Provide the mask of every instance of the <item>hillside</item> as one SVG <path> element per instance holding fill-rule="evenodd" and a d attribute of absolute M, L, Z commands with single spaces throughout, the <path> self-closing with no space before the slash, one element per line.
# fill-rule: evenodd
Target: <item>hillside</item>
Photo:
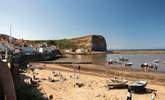
<path fill-rule="evenodd" d="M 107 49 L 107 45 L 104 37 L 100 35 L 90 35 L 86 36 L 80 37 L 70 39 L 54 40 L 41 40 L 27 41 L 33 44 L 33 43 L 37 44 L 35 43 L 45 43 L 45 42 L 49 45 L 55 45 L 61 49 L 71 49 L 76 50 L 74 49 L 82 48 L 90 52 L 91 51 L 106 51 Z"/>
<path fill-rule="evenodd" d="M 85 49 L 85 50 L 90 52 L 91 51 L 106 51 L 107 49 L 107 45 L 104 37 L 100 35 L 91 35 L 80 37 L 69 39 L 53 40 L 33 40 L 33 41 L 31 40 L 20 40 L 13 37 L 7 36 L 9 35 L 0 34 L 0 40 L 6 43 L 18 44 L 20 43 L 21 45 L 22 41 L 23 41 L 23 43 L 28 45 L 33 44 L 31 45 L 46 43 L 49 45 L 54 45 L 60 48 L 61 49 L 73 49 L 73 50 L 81 48 Z"/>

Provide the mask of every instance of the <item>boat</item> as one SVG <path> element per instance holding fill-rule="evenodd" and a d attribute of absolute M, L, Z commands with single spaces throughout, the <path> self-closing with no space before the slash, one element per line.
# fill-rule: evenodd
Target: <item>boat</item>
<path fill-rule="evenodd" d="M 107 63 L 108 64 L 122 64 L 122 62 L 120 61 L 110 59 Z"/>
<path fill-rule="evenodd" d="M 134 64 L 132 62 L 129 62 L 125 63 L 125 66 L 132 66 Z"/>
<path fill-rule="evenodd" d="M 130 60 L 128 58 L 120 57 L 119 56 L 119 61 L 120 61 L 124 62 Z"/>
<path fill-rule="evenodd" d="M 159 63 L 160 63 L 160 60 L 158 59 L 156 59 L 152 62 Z"/>
<path fill-rule="evenodd" d="M 127 85 L 128 81 L 124 79 L 120 79 L 114 78 L 106 81 L 107 85 L 105 85 L 109 88 L 107 89 L 124 89 L 128 88 L 128 83 Z"/>
<path fill-rule="evenodd" d="M 115 77 L 116 78 L 111 78 L 110 81 L 116 83 L 128 83 L 128 81 L 124 79 L 120 79 Z"/>
<path fill-rule="evenodd" d="M 147 80 L 137 80 L 139 81 L 134 81 L 133 83 L 129 85 L 129 88 L 134 92 L 140 92 L 144 91 L 146 86 L 148 82 Z"/>

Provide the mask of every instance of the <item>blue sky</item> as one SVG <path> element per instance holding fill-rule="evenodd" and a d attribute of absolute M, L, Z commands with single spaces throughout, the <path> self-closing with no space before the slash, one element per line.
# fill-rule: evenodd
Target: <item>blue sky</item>
<path fill-rule="evenodd" d="M 115 49 L 148 49 L 155 48 L 153 49 L 161 48 L 165 48 L 165 0 L 0 0 L 0 33 L 9 34 L 9 26 L 11 23 L 12 27 L 13 36 L 18 38 L 31 39 L 55 39 L 70 38 L 74 37 L 87 35 L 92 34 L 99 34 L 104 36 L 107 40 L 108 48 Z"/>

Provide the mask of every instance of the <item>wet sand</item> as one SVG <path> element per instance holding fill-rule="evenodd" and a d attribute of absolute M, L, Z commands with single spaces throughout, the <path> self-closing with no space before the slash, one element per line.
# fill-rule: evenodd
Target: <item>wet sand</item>
<path fill-rule="evenodd" d="M 134 80 L 139 79 L 146 79 L 148 74 L 146 76 L 146 72 L 139 71 L 135 72 L 130 72 L 132 71 L 127 69 L 125 70 L 112 68 L 107 70 L 108 69 L 101 69 L 102 67 L 100 66 L 89 64 L 80 65 L 81 69 L 80 73 L 76 72 L 77 73 L 73 72 L 73 66 L 69 65 L 64 65 L 48 64 L 38 63 L 34 63 L 32 64 L 34 68 L 38 69 L 39 70 L 36 70 L 38 74 L 36 77 L 40 79 L 42 78 L 46 78 L 52 74 L 52 71 L 56 70 L 60 72 L 67 80 L 62 82 L 50 82 L 46 80 L 40 82 L 38 88 L 40 88 L 41 92 L 45 91 L 47 95 L 47 96 L 52 95 L 53 95 L 54 99 L 52 100 L 126 100 L 127 89 L 121 89 L 109 90 L 105 87 L 106 81 L 107 80 L 108 80 L 114 76 L 123 77 L 131 82 Z M 157 75 L 162 77 L 165 76 L 163 73 L 156 73 L 150 72 L 149 75 L 152 75 L 148 78 L 149 82 L 146 88 L 152 89 L 157 91 L 157 99 L 155 100 L 165 100 L 165 85 L 163 84 L 164 80 L 160 80 L 160 79 L 156 77 Z M 150 100 L 151 94 L 152 93 L 140 94 L 134 94 L 133 92 L 133 100 Z M 85 84 L 82 88 L 74 87 L 74 83 L 78 80 L 71 78 L 70 79 L 70 75 L 74 75 L 74 74 L 78 75 L 80 77 L 79 80 L 80 81 Z M 29 76 L 33 75 L 29 73 L 25 73 L 25 75 Z M 160 81 L 156 82 L 155 78 Z M 131 75 L 133 73 L 136 75 Z M 139 75 L 142 74 L 141 76 Z"/>
<path fill-rule="evenodd" d="M 94 75 L 102 77 L 108 77 L 119 76 L 123 77 L 127 79 L 135 80 L 140 79 L 146 79 L 152 82 L 153 83 L 163 85 L 165 86 L 165 74 L 164 72 L 150 71 L 146 71 L 141 69 L 141 70 L 132 69 L 131 67 L 127 67 L 115 66 L 114 65 L 110 66 L 104 66 L 104 67 L 100 65 L 90 64 L 79 64 L 81 67 L 81 74 L 85 74 Z M 60 68 L 56 66 L 56 67 L 53 66 L 57 64 L 51 64 L 37 63 L 33 63 L 33 64 L 38 66 L 38 65 L 42 64 L 40 65 L 47 65 L 47 67 L 43 67 L 50 70 L 54 70 L 58 69 L 59 70 L 73 72 L 73 68 L 76 64 L 75 65 L 69 64 L 61 64 L 57 66 L 61 66 Z"/>

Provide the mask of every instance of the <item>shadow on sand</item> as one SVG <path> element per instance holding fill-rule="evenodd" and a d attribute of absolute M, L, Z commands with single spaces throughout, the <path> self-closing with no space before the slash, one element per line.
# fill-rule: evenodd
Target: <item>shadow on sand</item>
<path fill-rule="evenodd" d="M 139 94 L 149 94 L 153 92 L 156 92 L 158 90 L 147 88 L 143 88 L 145 89 L 139 92 L 134 92 L 132 93 Z"/>
<path fill-rule="evenodd" d="M 29 61 L 25 56 L 17 57 L 20 58 L 15 60 L 17 60 L 16 63 L 13 63 L 12 70 L 11 70 L 15 86 L 16 93 L 17 99 L 18 100 L 49 100 L 45 93 L 42 90 L 42 94 L 41 92 L 41 89 L 38 88 L 38 84 L 29 84 L 23 80 L 31 79 L 30 78 L 32 77 L 28 77 L 21 73 L 27 72 L 27 65 Z"/>

